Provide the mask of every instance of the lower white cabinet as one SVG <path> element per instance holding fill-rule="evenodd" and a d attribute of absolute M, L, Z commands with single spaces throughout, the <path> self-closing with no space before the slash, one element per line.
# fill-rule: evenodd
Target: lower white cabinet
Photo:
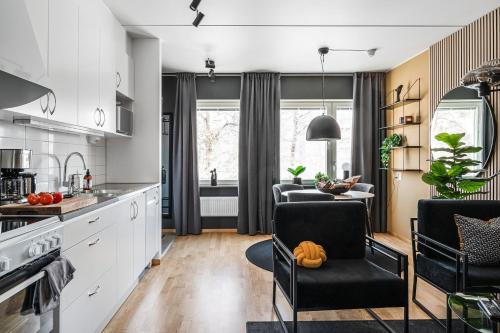
<path fill-rule="evenodd" d="M 159 218 L 159 188 L 155 187 L 149 191 L 137 194 L 105 207 L 65 222 L 62 251 L 62 255 L 69 259 L 76 268 L 73 280 L 63 289 L 61 298 L 59 328 L 61 333 L 73 332 L 100 332 L 105 326 L 134 287 L 138 279 L 154 255 L 159 252 L 160 223 Z M 146 198 L 152 199 L 146 203 Z M 158 230 L 153 230 L 155 225 Z"/>
<path fill-rule="evenodd" d="M 60 315 L 60 333 L 86 333 L 97 332 L 103 329 L 116 306 L 117 295 L 116 282 L 116 267 L 113 266 L 96 280 L 91 282 L 82 294 L 68 308 L 64 309 Z"/>

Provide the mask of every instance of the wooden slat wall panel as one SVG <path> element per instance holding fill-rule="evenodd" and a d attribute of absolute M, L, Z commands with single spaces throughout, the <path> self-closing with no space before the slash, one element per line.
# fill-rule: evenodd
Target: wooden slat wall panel
<path fill-rule="evenodd" d="M 460 85 L 460 78 L 467 72 L 480 66 L 485 61 L 500 58 L 500 7 L 430 47 L 430 106 L 431 118 L 440 100 L 446 92 Z M 500 182 L 497 177 L 487 185 L 488 194 L 476 196 L 472 199 L 493 199 L 500 200 Z M 500 146 L 497 142 L 491 161 L 487 167 L 489 175 L 500 170 Z M 490 98 L 496 119 L 499 120 L 500 108 L 500 92 L 494 92 Z M 431 194 L 434 195 L 434 189 L 431 189 Z M 497 131 L 500 132 L 499 121 Z"/>

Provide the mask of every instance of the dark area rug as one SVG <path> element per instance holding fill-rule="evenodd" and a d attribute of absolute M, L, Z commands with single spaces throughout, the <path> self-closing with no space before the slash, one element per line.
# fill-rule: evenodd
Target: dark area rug
<path fill-rule="evenodd" d="M 259 267 L 268 271 L 272 272 L 272 240 L 270 239 L 268 240 L 262 241 L 254 244 L 247 249 L 245 254 L 248 260 L 253 264 Z M 393 272 L 396 270 L 396 262 L 390 259 L 376 251 L 372 252 L 368 247 L 366 250 L 366 258 L 381 267 Z"/>
<path fill-rule="evenodd" d="M 363 321 L 303 321 L 298 323 L 298 333 L 388 333 L 378 322 L 371 320 L 365 320 Z M 283 333 L 280 323 L 276 321 L 274 322 L 246 322 L 246 333 Z M 410 320 L 410 333 L 443 333 L 444 329 L 432 320 Z M 389 320 L 385 322 L 397 332 L 403 332 L 403 321 L 397 320 Z M 462 322 L 458 320 L 454 320 L 452 333 L 463 333 L 463 326 Z M 290 330 L 291 328 L 290 322 L 286 322 Z M 469 333 L 473 330 L 469 328 Z"/>

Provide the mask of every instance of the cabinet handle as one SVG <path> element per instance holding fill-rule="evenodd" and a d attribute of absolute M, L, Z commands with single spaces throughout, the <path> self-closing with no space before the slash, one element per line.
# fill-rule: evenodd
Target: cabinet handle
<path fill-rule="evenodd" d="M 53 96 L 54 100 L 54 106 L 51 110 L 50 108 L 49 111 L 50 115 L 53 115 L 56 109 L 57 105 L 57 99 L 55 94 L 51 91 L 50 94 Z"/>
<path fill-rule="evenodd" d="M 88 296 L 91 297 L 97 294 L 100 289 L 100 285 L 97 285 L 93 292 L 88 293 Z"/>
<path fill-rule="evenodd" d="M 100 127 L 103 127 L 105 123 L 106 119 L 106 116 L 104 111 L 101 107 L 100 111 L 102 114 L 102 124 L 101 122 Z"/>
<path fill-rule="evenodd" d="M 135 218 L 135 209 L 134 202 L 131 202 L 130 206 L 131 210 L 131 220 L 133 221 Z"/>
<path fill-rule="evenodd" d="M 115 73 L 117 74 L 117 88 L 120 87 L 122 81 L 121 74 L 119 72 Z"/>
<path fill-rule="evenodd" d="M 100 217 L 97 217 L 93 220 L 89 220 L 88 223 L 91 224 L 99 221 L 100 219 Z"/>
<path fill-rule="evenodd" d="M 49 107 L 49 93 L 51 92 L 48 93 L 41 98 L 40 99 L 40 106 L 43 114 L 45 114 L 47 111 Z M 42 104 L 42 98 L 45 97 L 46 97 L 46 103 L 44 107 Z"/>
<path fill-rule="evenodd" d="M 138 215 L 139 211 L 138 205 L 136 201 L 134 201 L 135 211 L 134 219 L 136 219 Z"/>
<path fill-rule="evenodd" d="M 96 108 L 95 112 L 94 113 L 94 120 L 97 126 L 99 126 L 101 122 L 101 117 L 102 119 L 101 113 L 99 108 Z M 99 118 L 97 120 L 97 116 L 98 114 Z"/>
<path fill-rule="evenodd" d="M 96 245 L 100 240 L 100 238 L 98 238 L 92 242 L 88 243 L 89 248 L 90 247 Z"/>

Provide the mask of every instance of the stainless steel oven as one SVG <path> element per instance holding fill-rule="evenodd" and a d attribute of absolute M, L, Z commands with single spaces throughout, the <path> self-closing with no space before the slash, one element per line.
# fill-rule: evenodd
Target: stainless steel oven
<path fill-rule="evenodd" d="M 59 256 L 59 250 L 57 250 L 45 255 L 31 263 L 24 266 L 1 278 L 0 279 L 0 322 L 2 332 L 11 333 L 36 333 L 34 332 L 47 333 L 54 332 L 55 328 L 54 312 L 52 311 L 39 315 L 35 314 L 32 307 L 35 285 L 40 279 L 44 278 L 45 273 L 40 270 Z"/>
<path fill-rule="evenodd" d="M 45 273 L 42 269 L 60 256 L 60 249 L 62 242 L 62 226 L 58 218 L 36 217 L 24 217 L 18 216 L 12 217 L 0 216 L 0 331 L 8 333 L 56 333 L 55 319 L 56 311 L 52 311 L 39 315 L 35 314 L 33 309 L 36 282 L 44 278 Z"/>

